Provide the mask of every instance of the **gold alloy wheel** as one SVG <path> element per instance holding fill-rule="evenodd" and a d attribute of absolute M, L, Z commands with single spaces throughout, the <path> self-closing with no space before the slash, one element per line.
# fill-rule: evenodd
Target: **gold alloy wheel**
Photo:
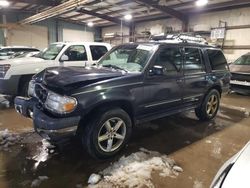
<path fill-rule="evenodd" d="M 208 116 L 212 117 L 216 112 L 219 104 L 219 100 L 217 96 L 213 94 L 214 95 L 211 95 L 208 101 L 206 109 L 207 113 Z"/>
<path fill-rule="evenodd" d="M 115 117 L 106 121 L 102 126 L 99 131 L 98 136 L 98 146 L 105 152 L 112 152 L 119 148 L 122 144 L 124 141 L 126 134 L 126 127 L 125 122 L 121 119 L 117 117 Z"/>

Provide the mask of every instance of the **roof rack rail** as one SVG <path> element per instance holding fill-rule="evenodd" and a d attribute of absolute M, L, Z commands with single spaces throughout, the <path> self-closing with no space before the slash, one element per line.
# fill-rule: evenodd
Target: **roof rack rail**
<path fill-rule="evenodd" d="M 194 43 L 207 45 L 208 43 L 204 38 L 198 35 L 194 35 L 189 33 L 181 33 L 179 34 L 175 34 L 159 35 L 155 35 L 150 37 L 150 42 L 155 42 L 155 41 L 159 42 L 176 43 Z"/>

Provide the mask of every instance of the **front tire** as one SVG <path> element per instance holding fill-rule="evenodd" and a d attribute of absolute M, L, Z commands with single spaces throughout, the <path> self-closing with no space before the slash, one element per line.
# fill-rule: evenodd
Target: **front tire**
<path fill-rule="evenodd" d="M 119 108 L 113 108 L 115 109 L 108 110 L 95 114 L 87 124 L 83 132 L 82 137 L 82 143 L 84 147 L 91 156 L 95 158 L 103 159 L 111 157 L 118 153 L 125 145 L 128 141 L 130 137 L 132 130 L 132 123 L 130 118 L 128 114 L 123 110 Z"/>
<path fill-rule="evenodd" d="M 219 108 L 220 102 L 220 94 L 217 89 L 212 89 L 206 96 L 201 105 L 197 108 L 195 110 L 196 115 L 199 119 L 200 120 L 205 121 L 212 120 L 217 114 Z"/>

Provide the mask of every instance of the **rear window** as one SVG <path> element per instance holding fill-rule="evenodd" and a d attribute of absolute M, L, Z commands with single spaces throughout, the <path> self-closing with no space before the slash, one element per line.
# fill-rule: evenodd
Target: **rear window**
<path fill-rule="evenodd" d="M 222 52 L 223 51 L 217 50 L 209 50 L 211 49 L 207 50 L 212 70 L 228 70 L 228 67 L 226 59 Z"/>
<path fill-rule="evenodd" d="M 250 55 L 244 55 L 242 56 L 233 63 L 236 65 L 250 65 Z"/>
<path fill-rule="evenodd" d="M 106 52 L 107 54 L 108 49 L 107 51 L 107 47 L 103 46 L 95 46 L 97 45 L 93 46 L 94 45 L 90 46 L 90 50 L 92 55 L 92 59 L 95 61 L 100 59 Z"/>

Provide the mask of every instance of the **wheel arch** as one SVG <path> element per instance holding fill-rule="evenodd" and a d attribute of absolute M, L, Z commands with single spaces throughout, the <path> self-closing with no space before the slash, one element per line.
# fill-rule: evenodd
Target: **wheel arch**
<path fill-rule="evenodd" d="M 81 120 L 79 125 L 82 127 L 88 122 L 91 117 L 93 117 L 94 114 L 100 112 L 105 111 L 109 109 L 116 108 L 120 108 L 126 112 L 129 116 L 131 119 L 133 125 L 135 122 L 135 115 L 134 108 L 131 101 L 130 101 L 123 99 L 116 99 L 118 100 L 101 101 L 103 102 L 99 103 L 91 108 L 87 111 L 85 113 Z"/>

